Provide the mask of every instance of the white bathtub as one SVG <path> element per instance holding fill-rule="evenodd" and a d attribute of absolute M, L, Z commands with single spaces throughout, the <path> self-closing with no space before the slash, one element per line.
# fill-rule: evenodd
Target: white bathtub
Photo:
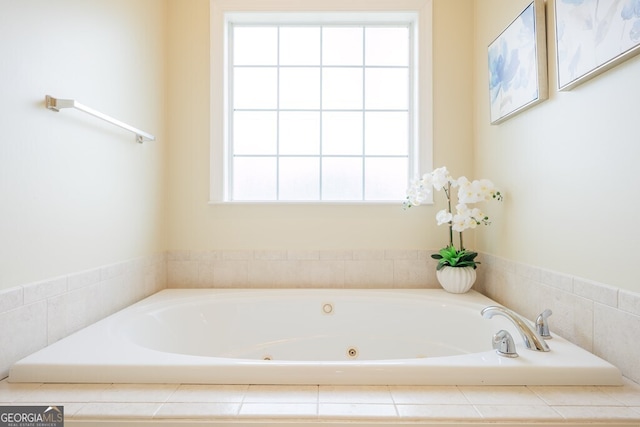
<path fill-rule="evenodd" d="M 551 352 L 537 352 L 524 348 L 521 337 L 508 320 L 502 317 L 486 319 L 480 315 L 481 308 L 496 303 L 476 292 L 460 295 L 448 294 L 441 290 L 207 290 L 164 290 L 17 362 L 10 370 L 10 382 L 187 383 L 231 384 L 341 384 L 366 385 L 621 385 L 621 375 L 617 368 L 557 336 L 548 341 Z M 509 330 L 517 344 L 518 358 L 500 357 L 492 348 L 492 336 L 501 329 Z"/>

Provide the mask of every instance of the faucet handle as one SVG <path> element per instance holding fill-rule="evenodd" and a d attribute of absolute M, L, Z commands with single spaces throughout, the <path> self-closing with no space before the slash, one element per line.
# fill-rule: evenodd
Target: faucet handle
<path fill-rule="evenodd" d="M 551 309 L 546 309 L 537 317 L 536 322 L 536 331 L 542 338 L 547 339 L 551 339 L 552 337 L 549 331 L 548 318 L 552 313 Z"/>
<path fill-rule="evenodd" d="M 505 330 L 499 330 L 493 337 L 493 342 L 492 340 L 493 347 L 500 356 L 513 358 L 518 357 L 515 344 L 513 339 L 510 333 Z"/>

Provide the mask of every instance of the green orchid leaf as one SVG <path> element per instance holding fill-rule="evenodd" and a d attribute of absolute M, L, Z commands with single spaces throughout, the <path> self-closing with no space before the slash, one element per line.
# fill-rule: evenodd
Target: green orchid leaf
<path fill-rule="evenodd" d="M 438 254 L 432 254 L 431 257 L 438 260 L 437 270 L 441 270 L 444 266 L 459 267 L 471 267 L 476 268 L 476 265 L 480 263 L 474 260 L 478 256 L 478 252 L 463 250 L 458 250 L 453 246 L 448 246 L 440 250 Z"/>

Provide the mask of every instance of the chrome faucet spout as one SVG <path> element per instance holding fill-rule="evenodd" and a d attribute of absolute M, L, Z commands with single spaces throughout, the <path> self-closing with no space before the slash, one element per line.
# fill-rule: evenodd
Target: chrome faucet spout
<path fill-rule="evenodd" d="M 503 307 L 497 306 L 489 306 L 482 309 L 481 314 L 484 318 L 490 319 L 495 315 L 500 315 L 507 318 L 515 325 L 523 340 L 526 347 L 531 350 L 547 352 L 550 349 L 546 343 L 531 326 L 526 323 L 522 318 L 512 311 Z"/>

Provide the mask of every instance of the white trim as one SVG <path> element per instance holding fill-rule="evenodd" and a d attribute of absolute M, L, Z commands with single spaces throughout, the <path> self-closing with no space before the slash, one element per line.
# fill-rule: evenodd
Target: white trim
<path fill-rule="evenodd" d="M 233 22 L 237 24 L 258 24 L 262 23 L 272 25 L 285 24 L 308 25 L 341 24 L 347 25 L 352 24 L 403 24 L 414 21 L 417 15 L 416 12 L 368 12 L 302 12 L 289 11 L 285 12 L 263 13 L 265 12 L 228 12 L 224 14 L 226 22 Z"/>

